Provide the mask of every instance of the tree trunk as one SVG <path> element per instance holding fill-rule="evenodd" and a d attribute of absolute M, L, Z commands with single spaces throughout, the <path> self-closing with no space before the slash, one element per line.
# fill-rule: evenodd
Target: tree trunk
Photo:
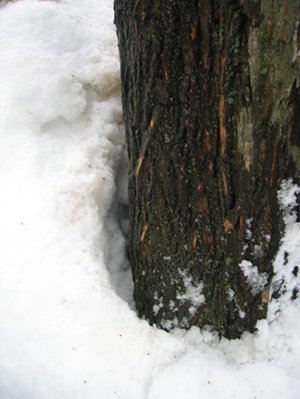
<path fill-rule="evenodd" d="M 122 96 L 129 157 L 130 244 L 129 253 L 134 277 L 136 306 L 139 314 L 158 326 L 167 330 L 172 328 L 210 325 L 222 335 L 231 338 L 239 337 L 244 330 L 254 331 L 257 320 L 266 317 L 269 286 L 272 275 L 272 261 L 279 245 L 282 221 L 277 201 L 277 190 L 282 179 L 291 176 L 298 179 L 300 167 L 300 100 L 299 75 L 300 33 L 300 0 L 239 0 L 115 0 L 115 21 L 117 28 L 121 62 Z"/>

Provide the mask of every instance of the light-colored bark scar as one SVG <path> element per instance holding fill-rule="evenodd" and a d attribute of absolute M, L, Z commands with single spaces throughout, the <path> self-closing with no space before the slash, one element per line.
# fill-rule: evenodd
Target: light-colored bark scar
<path fill-rule="evenodd" d="M 197 233 L 195 232 L 193 233 L 192 244 L 192 248 L 195 249 L 196 249 L 197 245 Z"/>
<path fill-rule="evenodd" d="M 145 239 L 148 229 L 148 225 L 146 223 L 143 227 L 142 232 L 140 239 L 140 242 L 143 243 Z"/>
<path fill-rule="evenodd" d="M 228 218 L 225 218 L 223 225 L 225 233 L 228 233 L 234 230 L 234 226 L 233 225 Z"/>
<path fill-rule="evenodd" d="M 237 127 L 238 131 L 238 148 L 243 158 L 246 170 L 250 171 L 251 166 L 253 161 L 253 149 L 254 145 L 253 134 L 253 124 L 251 120 L 251 113 L 249 109 L 244 108 L 240 113 Z"/>
<path fill-rule="evenodd" d="M 143 155 L 139 157 L 136 164 L 135 171 L 134 173 L 135 177 L 138 177 L 145 157 Z"/>
<path fill-rule="evenodd" d="M 134 176 L 138 178 L 140 171 L 145 159 L 145 155 L 147 150 L 153 134 L 153 130 L 155 126 L 159 116 L 159 112 L 160 108 L 157 106 L 158 107 L 155 107 L 150 121 L 147 129 L 144 136 L 145 137 L 142 144 L 141 148 L 140 155 L 137 160 L 135 169 L 134 170 Z"/>

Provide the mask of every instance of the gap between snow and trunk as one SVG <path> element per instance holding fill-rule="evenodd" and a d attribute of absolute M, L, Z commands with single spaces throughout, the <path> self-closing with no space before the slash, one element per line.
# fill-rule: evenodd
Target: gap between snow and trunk
<path fill-rule="evenodd" d="M 110 280 L 115 291 L 122 299 L 128 303 L 131 309 L 135 310 L 133 298 L 133 285 L 132 274 L 129 261 L 127 255 L 129 225 L 128 204 L 128 163 L 126 149 L 122 154 L 121 159 L 116 172 L 116 187 L 114 199 L 111 207 L 108 212 L 105 222 L 105 228 L 107 236 L 108 244 L 105 252 L 106 266 L 110 276 Z"/>

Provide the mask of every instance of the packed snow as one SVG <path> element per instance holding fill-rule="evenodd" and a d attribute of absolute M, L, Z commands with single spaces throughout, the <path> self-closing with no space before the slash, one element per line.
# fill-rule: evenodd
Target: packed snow
<path fill-rule="evenodd" d="M 125 142 L 120 97 L 119 61 L 113 17 L 113 0 L 72 0 L 50 1 L 25 0 L 0 3 L 0 180 L 1 189 L 0 204 L 0 399 L 7 399 L 203 399 L 300 399 L 300 308 L 297 292 L 299 288 L 300 240 L 300 224 L 295 216 L 297 187 L 290 181 L 284 182 L 279 198 L 286 215 L 286 233 L 275 262 L 274 293 L 280 291 L 285 295 L 273 295 L 267 320 L 259 321 L 256 334 L 245 333 L 241 340 L 221 340 L 209 329 L 176 330 L 170 334 L 150 326 L 135 314 L 132 296 L 132 280 L 126 255 L 127 211 Z M 188 297 L 195 294 L 194 302 L 204 301 L 201 291 L 188 282 Z"/>

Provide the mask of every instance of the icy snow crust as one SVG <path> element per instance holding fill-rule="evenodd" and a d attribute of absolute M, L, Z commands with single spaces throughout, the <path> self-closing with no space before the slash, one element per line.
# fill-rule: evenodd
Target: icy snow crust
<path fill-rule="evenodd" d="M 171 335 L 157 329 L 138 319 L 129 305 L 132 291 L 125 251 L 125 240 L 119 226 L 116 209 L 126 202 L 124 166 L 117 189 L 115 183 L 118 167 L 124 148 L 124 134 L 121 122 L 118 58 L 111 0 L 75 0 L 49 1 L 25 0 L 8 4 L 0 9 L 0 186 L 0 399 L 94 399 L 98 398 L 147 399 L 208 398 L 219 399 L 300 399 L 300 317 L 299 301 L 284 307 L 277 317 L 278 305 L 267 321 L 260 321 L 256 335 L 245 334 L 241 341 L 219 341 L 214 334 L 206 330 L 176 331 Z M 290 270 L 300 261 L 300 226 L 294 219 L 289 221 L 288 232 L 276 263 L 280 279 L 284 246 L 288 246 Z"/>

